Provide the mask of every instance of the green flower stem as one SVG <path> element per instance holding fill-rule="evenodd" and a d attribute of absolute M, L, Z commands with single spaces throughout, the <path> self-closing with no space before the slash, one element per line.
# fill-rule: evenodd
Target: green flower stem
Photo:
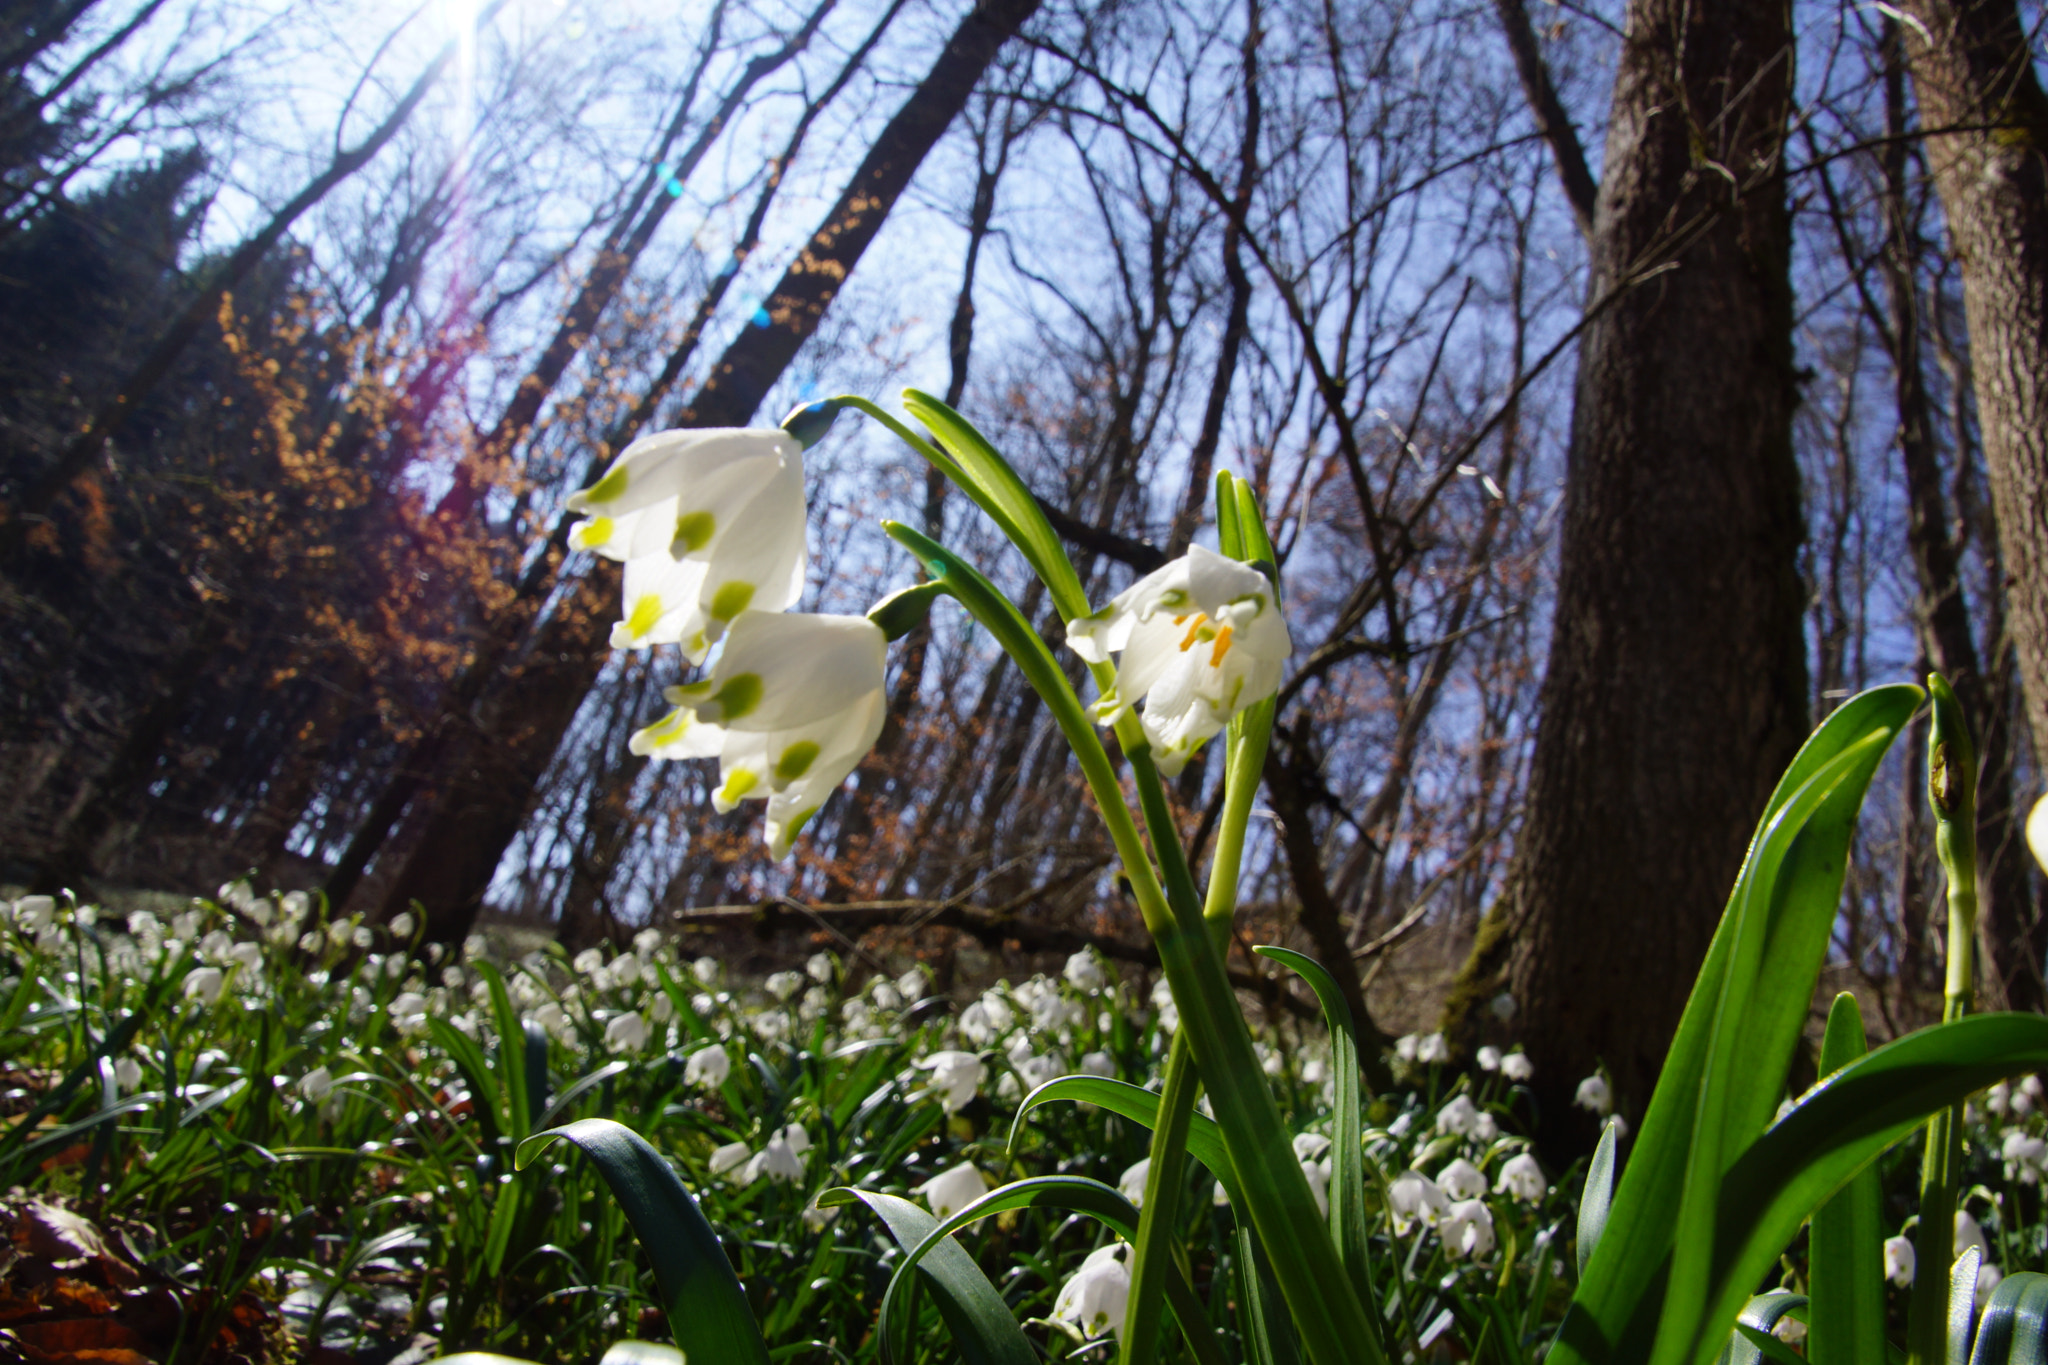
<path fill-rule="evenodd" d="M 962 482 L 962 474 L 956 462 L 889 412 L 867 399 L 854 395 L 840 395 L 828 401 L 834 404 L 860 412 L 875 419 L 957 483 Z"/>
<path fill-rule="evenodd" d="M 1928 676 L 1933 712 L 1927 764 L 1930 802 L 1936 817 L 1936 845 L 1947 883 L 1948 920 L 1944 1023 L 1964 1018 L 1974 1005 L 1974 946 L 1977 914 L 1975 806 L 1977 767 L 1974 745 L 1954 693 L 1940 673 Z M 1909 1306 L 1908 1365 L 1933 1365 L 1946 1359 L 1946 1312 L 1953 1247 L 1953 1220 L 1961 1169 L 1962 1105 L 1938 1112 L 1928 1121 L 1922 1171 L 1920 1213 L 1915 1242 L 1917 1269 Z"/>
<path fill-rule="evenodd" d="M 1173 1250 L 1179 1198 L 1184 1182 L 1186 1140 L 1199 1084 L 1186 1031 L 1176 1028 L 1169 1054 L 1158 1117 L 1149 1150 L 1150 1163 L 1132 1258 L 1130 1297 L 1118 1356 L 1123 1365 L 1149 1365 L 1158 1356 L 1162 1330 L 1166 1273 Z M 1192 1336 L 1195 1325 L 1183 1322 L 1182 1331 Z"/>

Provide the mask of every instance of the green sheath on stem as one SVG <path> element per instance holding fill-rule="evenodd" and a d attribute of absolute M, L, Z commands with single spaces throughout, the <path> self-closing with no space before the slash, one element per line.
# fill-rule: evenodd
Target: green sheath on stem
<path fill-rule="evenodd" d="M 1945 679 L 1937 673 L 1928 675 L 1933 711 L 1927 762 L 1930 804 L 1935 814 L 1937 851 L 1947 882 L 1948 917 L 1944 1023 L 1965 1017 L 1973 1005 L 1974 947 L 1977 912 L 1975 819 L 1976 755 L 1959 703 Z M 1960 1173 L 1962 1108 L 1960 1103 L 1928 1120 L 1922 1170 L 1920 1215 L 1916 1238 L 1916 1273 L 1909 1310 L 1909 1365 L 1936 1365 L 1946 1359 L 1946 1313 L 1950 1262 L 1953 1257 L 1953 1219 Z"/>

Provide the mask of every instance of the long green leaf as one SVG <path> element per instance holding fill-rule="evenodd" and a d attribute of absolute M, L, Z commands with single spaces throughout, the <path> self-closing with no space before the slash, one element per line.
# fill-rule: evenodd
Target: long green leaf
<path fill-rule="evenodd" d="M 1775 828 L 1787 841 L 1797 832 L 1777 823 L 1780 813 L 1824 770 L 1872 736 L 1895 734 L 1925 696 L 1917 687 L 1901 685 L 1864 692 L 1838 708 L 1804 744 L 1773 793 L 1676 1034 L 1613 1205 L 1610 1222 L 1573 1300 L 1554 1360 L 1557 1365 L 1607 1361 L 1618 1346 L 1623 1360 L 1647 1359 L 1662 1288 L 1680 1209 L 1708 1054 L 1722 1006 L 1738 927 L 1753 891 L 1768 836 Z M 1783 1039 L 1787 1055 L 1804 1014 L 1834 911 L 1832 899 L 1811 895 L 1800 899 L 1822 921 L 1819 949 L 1801 953 L 1802 962 L 1764 962 L 1761 967 L 1780 988 L 1774 996 L 1755 995 L 1753 1040 Z M 1839 878 L 1847 840 L 1844 830 L 1840 847 L 1825 847 L 1818 841 L 1803 845 L 1793 870 L 1812 865 Z M 1774 1067 L 1763 1058 L 1743 1081 L 1765 1092 L 1763 1116 L 1768 1117 L 1769 1086 L 1755 1086 L 1756 1076 L 1785 1074 L 1785 1056 Z M 1652 1317 L 1643 1324 L 1640 1311 L 1652 1294 Z M 1799 926 L 1801 947 L 1812 939 L 1810 926 Z M 1782 873 L 1786 849 L 1770 851 Z"/>
<path fill-rule="evenodd" d="M 965 1250 L 951 1236 L 944 1236 L 918 1263 L 963 1359 L 970 1365 L 1036 1365 L 1037 1355 L 1017 1325 L 1011 1310 Z M 859 1199 L 881 1218 L 905 1253 L 917 1248 L 938 1225 L 930 1213 L 902 1198 L 870 1190 L 833 1190 L 834 1202 L 843 1202 L 848 1196 Z M 893 1341 L 882 1333 L 884 1360 L 898 1360 Z"/>
<path fill-rule="evenodd" d="M 1881 1193 L 1879 1175 L 1873 1164 L 1852 1178 L 1844 1188 L 1813 1213 L 1809 1236 L 1809 1288 L 1811 1300 L 1807 1357 L 1816 1365 L 1854 1365 L 1883 1361 L 1885 1308 L 1882 1262 Z M 1841 992 L 1830 1009 L 1821 1051 L 1820 1072 L 1831 1075 L 1868 1052 L 1862 1017 L 1853 993 Z"/>
<path fill-rule="evenodd" d="M 1697 1358 L 1709 1358 L 1747 1298 L 1812 1211 L 1889 1146 L 1910 1134 L 1927 1115 L 2013 1073 L 2048 1066 L 2048 1017 L 1989 1013 L 1933 1026 L 1876 1049 L 1818 1084 L 1738 1159 L 1725 1178 L 1713 1249 L 1713 1280 Z M 1647 1341 L 1659 1310 L 1659 1291 L 1671 1265 L 1669 1248 L 1645 1271 L 1632 1316 L 1617 1321 L 1612 1336 L 1598 1336 L 1592 1314 L 1568 1313 L 1554 1356 L 1559 1359 L 1627 1360 L 1629 1343 Z M 1605 1248 L 1622 1230 L 1617 1221 L 1595 1257 L 1596 1267 L 1605 1261 Z"/>
<path fill-rule="evenodd" d="M 1050 592 L 1061 617 L 1069 621 L 1089 614 L 1090 608 L 1083 585 L 1033 494 L 1015 470 L 969 422 L 938 398 L 911 388 L 902 394 L 905 409 L 928 429 L 957 464 L 952 474 L 971 498 L 986 510 L 1026 558 Z"/>
<path fill-rule="evenodd" d="M 632 1225 L 652 1264 L 674 1340 L 691 1361 L 767 1364 L 767 1351 L 741 1286 L 719 1239 L 674 1171 L 650 1144 L 622 1124 L 602 1119 L 586 1119 L 533 1135 L 520 1145 L 516 1159 L 521 1169 L 552 1141 L 566 1138 L 595 1163 Z"/>
<path fill-rule="evenodd" d="M 1976 1323 L 1976 1285 L 1982 1258 L 1981 1248 L 1971 1245 L 1958 1257 L 1951 1271 L 1944 1334 L 1945 1348 L 1944 1365 L 1967 1365 L 1972 1345 Z"/>
<path fill-rule="evenodd" d="M 2033 1272 L 2018 1272 L 2005 1278 L 1994 1291 L 1979 1326 L 1970 1365 L 2048 1365 L 2048 1276 Z"/>
<path fill-rule="evenodd" d="M 1331 1050 L 1330 1064 L 1334 1074 L 1332 1171 L 1328 1191 L 1331 1232 L 1338 1252 L 1362 1300 L 1372 1301 L 1370 1269 L 1370 1227 L 1367 1220 L 1364 1193 L 1367 1178 L 1362 1136 L 1360 1082 L 1356 1024 L 1336 979 L 1320 963 L 1300 952 L 1272 945 L 1255 946 L 1253 952 L 1285 965 L 1303 977 L 1315 992 L 1328 1024 Z"/>
<path fill-rule="evenodd" d="M 1007 1145 L 1014 1152 L 1017 1133 L 1027 1113 L 1040 1105 L 1056 1101 L 1091 1103 L 1150 1130 L 1156 1126 L 1160 1095 L 1128 1082 L 1094 1076 L 1074 1075 L 1048 1081 L 1029 1092 L 1018 1106 Z M 1198 1112 L 1191 1117 L 1187 1146 L 1187 1153 L 1217 1176 L 1235 1203 L 1237 1198 L 1228 1153 L 1217 1123 Z"/>
<path fill-rule="evenodd" d="M 1607 1224 L 1612 1202 L 1619 1129 L 1611 1123 L 1604 1127 L 1586 1176 L 1576 1222 L 1576 1261 L 1579 1274 L 1584 1277 Z"/>

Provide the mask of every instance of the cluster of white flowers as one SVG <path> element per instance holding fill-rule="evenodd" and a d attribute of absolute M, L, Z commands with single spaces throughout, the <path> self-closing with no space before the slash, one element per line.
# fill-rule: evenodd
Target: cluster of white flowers
<path fill-rule="evenodd" d="M 744 1188 L 763 1178 L 772 1182 L 793 1183 L 804 1179 L 806 1166 L 805 1157 L 811 1147 L 808 1131 L 801 1123 L 790 1123 L 773 1131 L 758 1152 L 742 1140 L 715 1147 L 710 1156 L 707 1168 L 713 1176 L 723 1176 L 736 1187 Z"/>

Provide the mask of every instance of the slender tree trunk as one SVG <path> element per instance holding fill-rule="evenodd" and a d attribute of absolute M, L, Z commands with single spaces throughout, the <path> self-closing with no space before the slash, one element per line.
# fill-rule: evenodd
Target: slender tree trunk
<path fill-rule="evenodd" d="M 1632 0 L 1619 58 L 1593 241 L 1593 298 L 1603 299 L 1667 260 L 1676 264 L 1610 301 L 1583 336 L 1568 464 L 1555 618 L 1523 828 L 1512 875 L 1513 989 L 1552 1145 L 1590 1145 L 1591 1124 L 1570 1127 L 1575 1082 L 1604 1064 L 1631 1113 L 1644 1107 L 1763 801 L 1806 731 L 1807 687 L 1796 554 L 1804 532 L 1790 426 L 1797 395 L 1791 342 L 1790 227 L 1780 160 L 1791 81 L 1790 16 L 1781 2 L 1738 0 L 1708 10 L 1676 0 Z"/>
<path fill-rule="evenodd" d="M 2048 770 L 2048 100 L 2036 75 L 2027 31 L 2013 0 L 1907 0 L 1906 48 L 1933 177 L 1963 278 L 1976 406 L 2006 575 L 2007 614 L 2038 770 Z"/>
<path fill-rule="evenodd" d="M 601 666 L 619 585 L 616 565 L 595 564 L 538 627 L 522 664 L 501 679 L 476 726 L 452 737 L 441 789 L 419 812 L 417 849 L 389 884 L 382 909 L 387 918 L 417 899 L 426 908 L 429 937 L 447 943 L 465 936 L 505 849 L 522 825 L 536 785 Z M 927 75 L 883 130 L 845 191 L 764 304 L 768 325 L 748 328 L 724 353 L 678 423 L 686 427 L 738 426 L 747 422 L 823 316 L 925 157 L 963 106 L 999 49 L 1038 8 L 1039 0 L 988 0 L 965 17 Z"/>

